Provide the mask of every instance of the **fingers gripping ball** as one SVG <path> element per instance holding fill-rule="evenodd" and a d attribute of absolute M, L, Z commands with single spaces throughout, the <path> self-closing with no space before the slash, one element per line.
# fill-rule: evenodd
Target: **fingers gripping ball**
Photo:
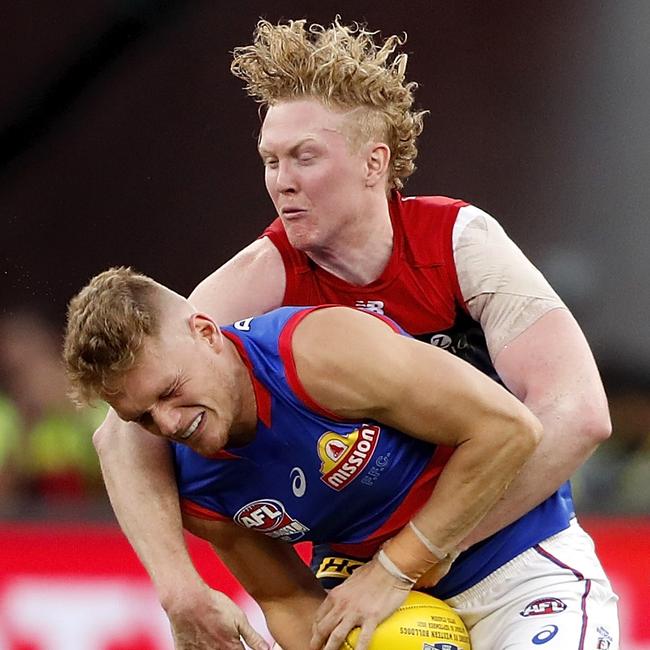
<path fill-rule="evenodd" d="M 468 632 L 458 614 L 443 601 L 422 593 L 413 591 L 397 611 L 379 625 L 375 631 L 370 643 L 369 650 L 471 650 Z M 355 648 L 360 629 L 355 627 L 348 635 L 340 650 L 351 650 Z"/>

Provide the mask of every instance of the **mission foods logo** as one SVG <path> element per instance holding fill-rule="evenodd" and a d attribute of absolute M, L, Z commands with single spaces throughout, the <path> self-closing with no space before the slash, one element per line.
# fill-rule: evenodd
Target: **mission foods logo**
<path fill-rule="evenodd" d="M 250 503 L 241 508 L 233 517 L 234 522 L 246 528 L 256 530 L 269 536 L 289 542 L 294 542 L 302 538 L 309 528 L 292 518 L 286 511 L 282 503 L 272 499 L 262 499 Z"/>
<path fill-rule="evenodd" d="M 328 486 L 337 491 L 341 490 L 351 483 L 365 468 L 372 456 L 376 447 L 380 432 L 380 428 L 376 426 L 366 425 L 346 435 L 331 432 L 327 432 L 318 439 L 318 454 L 322 462 L 320 468 L 321 478 Z"/>

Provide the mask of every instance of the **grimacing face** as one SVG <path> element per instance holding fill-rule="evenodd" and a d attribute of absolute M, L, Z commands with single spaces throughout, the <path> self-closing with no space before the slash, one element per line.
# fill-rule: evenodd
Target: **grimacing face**
<path fill-rule="evenodd" d="M 228 356 L 223 354 L 224 341 L 216 325 L 210 320 L 195 314 L 184 327 L 169 328 L 164 326 L 158 336 L 146 339 L 133 367 L 115 382 L 116 394 L 105 397 L 121 419 L 136 422 L 151 433 L 187 445 L 202 455 L 210 456 L 221 450 L 228 443 L 229 431 L 238 413 L 240 401 Z"/>
<path fill-rule="evenodd" d="M 365 183 L 366 161 L 363 147 L 355 153 L 345 132 L 351 128 L 344 113 L 333 111 L 313 98 L 280 102 L 270 107 L 264 120 L 259 141 L 259 151 L 265 167 L 265 182 L 267 190 L 282 221 L 291 244 L 296 248 L 306 252 L 325 249 L 364 213 L 366 187 Z"/>

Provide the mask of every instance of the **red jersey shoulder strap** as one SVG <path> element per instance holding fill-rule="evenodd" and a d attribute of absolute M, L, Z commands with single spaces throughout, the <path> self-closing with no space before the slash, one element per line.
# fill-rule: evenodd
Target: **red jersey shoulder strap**
<path fill-rule="evenodd" d="M 393 192 L 389 200 L 389 206 L 395 237 L 400 239 L 401 249 L 409 264 L 415 267 L 444 267 L 458 302 L 464 308 L 464 302 L 458 283 L 453 252 L 452 234 L 458 211 L 468 204 L 461 200 L 440 196 L 416 197 L 403 197 L 397 192 Z M 314 265 L 305 254 L 297 250 L 290 244 L 281 220 L 277 218 L 264 231 L 260 237 L 268 237 L 280 253 L 286 272 L 286 286 L 283 304 L 304 304 L 305 293 L 305 280 L 314 270 Z M 315 294 L 309 304 L 314 304 Z"/>
<path fill-rule="evenodd" d="M 412 197 L 403 197 L 394 192 L 390 202 L 390 206 L 393 223 L 401 228 L 404 234 L 405 250 L 411 262 L 418 266 L 429 266 L 447 263 L 451 253 L 453 261 L 452 238 L 452 231 L 460 208 L 466 206 L 467 202 L 440 196 Z"/>
<path fill-rule="evenodd" d="M 465 310 L 464 301 L 458 281 L 453 250 L 453 229 L 460 209 L 468 205 L 465 201 L 442 196 L 429 196 L 403 197 L 395 191 L 391 196 L 390 205 L 391 215 L 396 232 L 401 231 L 404 254 L 413 267 L 444 267 L 458 304 Z"/>

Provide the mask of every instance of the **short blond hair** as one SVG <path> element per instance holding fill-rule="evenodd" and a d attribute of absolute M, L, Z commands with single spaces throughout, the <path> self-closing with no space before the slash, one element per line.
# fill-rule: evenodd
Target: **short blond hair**
<path fill-rule="evenodd" d="M 65 367 L 71 386 L 70 396 L 79 404 L 89 403 L 98 397 L 103 399 L 112 394 L 111 382 L 134 366 L 138 354 L 146 338 L 154 336 L 160 331 L 160 311 L 156 297 L 160 292 L 160 285 L 150 278 L 127 267 L 114 267 L 95 276 L 69 303 L 63 353 Z"/>
<path fill-rule="evenodd" d="M 246 91 L 259 102 L 268 107 L 280 101 L 302 98 L 313 98 L 334 109 L 366 109 L 358 121 L 362 134 L 367 140 L 381 137 L 390 148 L 391 154 L 388 188 L 402 189 L 403 181 L 415 171 L 414 161 L 417 155 L 416 139 L 422 131 L 424 111 L 412 111 L 416 82 L 405 82 L 407 54 L 395 52 L 406 41 L 406 36 L 390 36 L 382 40 L 377 38 L 378 32 L 369 31 L 361 24 L 342 25 L 338 17 L 328 28 L 315 24 L 308 25 L 304 19 L 274 25 L 265 20 L 259 20 L 255 31 L 253 45 L 235 48 L 231 71 L 246 82 Z"/>

